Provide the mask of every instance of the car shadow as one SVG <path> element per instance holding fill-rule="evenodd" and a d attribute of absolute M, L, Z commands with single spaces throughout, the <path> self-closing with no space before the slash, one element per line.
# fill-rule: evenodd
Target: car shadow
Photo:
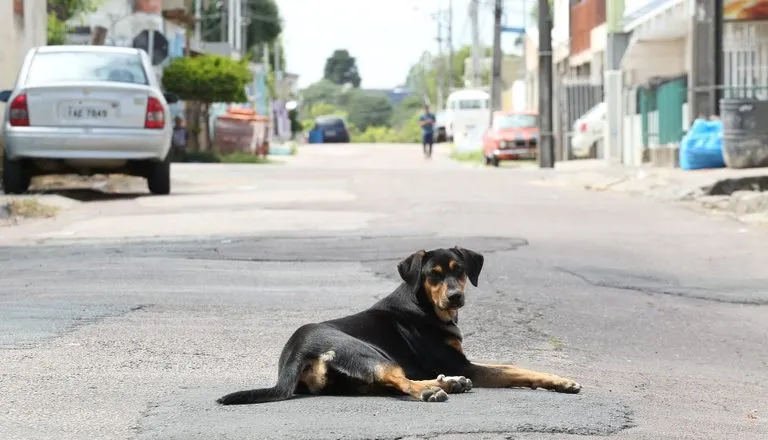
<path fill-rule="evenodd" d="M 99 202 L 106 201 L 129 200 L 135 199 L 139 197 L 152 196 L 147 192 L 135 192 L 123 193 L 107 192 L 91 188 L 52 188 L 30 191 L 29 194 L 44 195 L 57 195 L 82 202 Z"/>

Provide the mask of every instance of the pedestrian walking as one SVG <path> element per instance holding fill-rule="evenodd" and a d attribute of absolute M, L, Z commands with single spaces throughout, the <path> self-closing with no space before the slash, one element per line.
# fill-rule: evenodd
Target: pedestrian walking
<path fill-rule="evenodd" d="M 424 112 L 419 119 L 419 123 L 422 129 L 422 146 L 426 158 L 431 158 L 434 138 L 435 115 L 431 113 L 428 105 L 424 105 Z"/>

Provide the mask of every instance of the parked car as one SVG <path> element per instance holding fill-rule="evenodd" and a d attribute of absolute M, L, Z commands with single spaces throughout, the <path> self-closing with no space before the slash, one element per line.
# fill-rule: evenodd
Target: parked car
<path fill-rule="evenodd" d="M 447 131 L 446 125 L 447 119 L 445 111 L 439 111 L 435 116 L 435 137 L 434 141 L 437 143 L 446 142 L 447 140 Z"/>
<path fill-rule="evenodd" d="M 6 193 L 19 194 L 27 191 L 32 177 L 37 175 L 77 173 L 83 175 L 122 173 L 146 178 L 152 194 L 168 194 L 171 190 L 169 153 L 173 128 L 169 104 L 179 100 L 175 95 L 163 93 L 148 56 L 142 49 L 107 46 L 65 45 L 33 48 L 27 53 L 13 89 L 0 92 L 0 101 L 7 103 L 2 129 L 5 147 L 3 157 L 3 188 Z"/>
<path fill-rule="evenodd" d="M 483 151 L 486 165 L 492 165 L 498 167 L 501 161 L 508 160 L 531 159 L 536 157 L 539 137 L 538 118 L 537 114 L 532 112 L 508 112 L 498 111 L 493 114 L 491 126 L 485 133 L 483 137 Z"/>
<path fill-rule="evenodd" d="M 571 140 L 571 153 L 574 158 L 596 158 L 599 145 L 603 143 L 606 112 L 606 106 L 603 101 L 594 106 L 573 123 L 573 134 Z"/>
<path fill-rule="evenodd" d="M 321 116 L 315 119 L 315 128 L 322 133 L 322 143 L 346 143 L 350 142 L 350 136 L 346 125 L 343 118 L 338 116 Z"/>

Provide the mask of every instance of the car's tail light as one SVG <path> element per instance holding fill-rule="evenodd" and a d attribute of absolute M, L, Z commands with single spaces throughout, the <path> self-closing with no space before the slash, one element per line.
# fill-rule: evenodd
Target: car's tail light
<path fill-rule="evenodd" d="M 162 129 L 165 125 L 165 115 L 162 103 L 156 97 L 149 97 L 147 102 L 145 124 L 145 129 Z"/>
<path fill-rule="evenodd" d="M 587 131 L 588 125 L 586 122 L 582 122 L 580 125 L 579 130 L 583 133 Z"/>
<path fill-rule="evenodd" d="M 9 106 L 9 122 L 11 126 L 28 126 L 30 125 L 27 101 L 27 94 L 20 94 L 13 99 Z"/>

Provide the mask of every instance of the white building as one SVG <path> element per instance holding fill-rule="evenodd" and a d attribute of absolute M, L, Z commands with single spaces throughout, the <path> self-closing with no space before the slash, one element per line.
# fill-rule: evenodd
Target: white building
<path fill-rule="evenodd" d="M 45 45 L 47 40 L 47 6 L 45 0 L 1 0 L 0 5 L 0 37 L 4 47 L 0 51 L 0 90 L 10 89 L 15 83 L 19 69 L 28 50 L 39 45 Z M 0 119 L 4 117 L 4 105 L 0 105 Z"/>

